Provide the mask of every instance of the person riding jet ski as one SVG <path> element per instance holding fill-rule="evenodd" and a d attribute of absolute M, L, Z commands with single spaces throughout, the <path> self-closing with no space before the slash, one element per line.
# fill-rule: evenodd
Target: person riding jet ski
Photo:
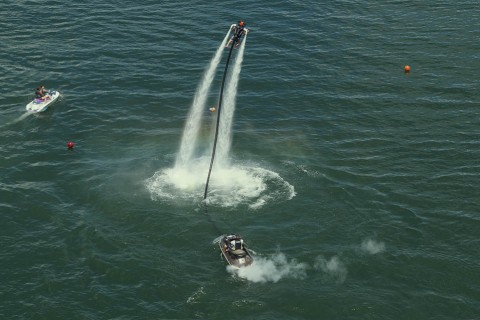
<path fill-rule="evenodd" d="M 49 92 L 47 91 L 43 85 L 41 85 L 35 89 L 35 97 L 36 99 L 45 100 L 51 98 L 48 95 Z"/>

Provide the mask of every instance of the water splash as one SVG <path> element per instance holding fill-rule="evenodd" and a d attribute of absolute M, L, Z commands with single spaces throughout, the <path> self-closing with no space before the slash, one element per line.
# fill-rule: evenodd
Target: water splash
<path fill-rule="evenodd" d="M 275 282 L 275 283 L 284 278 L 289 278 L 304 279 L 306 276 L 306 270 L 309 268 L 307 264 L 298 262 L 294 259 L 289 261 L 283 253 L 277 253 L 269 258 L 257 257 L 256 256 L 253 264 L 249 266 L 240 268 L 235 268 L 231 266 L 227 266 L 227 271 L 241 278 L 257 283 Z"/>
<path fill-rule="evenodd" d="M 202 115 L 205 111 L 205 106 L 209 91 L 217 68 L 220 62 L 230 31 L 225 36 L 221 44 L 218 48 L 216 52 L 204 74 L 200 85 L 197 89 L 186 123 L 180 146 L 180 150 L 177 157 L 175 167 L 186 167 L 191 162 L 197 142 L 198 133 L 200 128 Z"/>
<path fill-rule="evenodd" d="M 269 202 L 289 200 L 296 195 L 294 187 L 284 180 L 276 172 L 257 167 L 236 165 L 236 166 L 216 168 L 216 176 L 211 182 L 211 190 L 208 200 L 208 204 L 223 207 L 247 206 L 253 210 L 259 209 Z M 193 200 L 200 200 L 204 185 L 206 174 L 205 169 L 208 165 L 208 156 L 197 160 L 188 167 L 163 169 L 146 181 L 146 186 L 150 193 L 153 200 L 163 201 L 168 199 L 178 202 L 184 201 L 189 203 Z"/>
<path fill-rule="evenodd" d="M 199 303 L 198 299 L 199 301 L 203 295 L 204 297 L 206 293 L 205 294 L 204 287 L 202 286 L 194 292 L 187 300 L 187 303 L 190 304 L 195 304 Z"/>
<path fill-rule="evenodd" d="M 338 256 L 334 256 L 328 260 L 322 256 L 318 256 L 315 261 L 314 265 L 314 269 L 323 271 L 327 276 L 334 280 L 338 283 L 343 283 L 347 276 L 348 271 L 345 265 Z"/>
<path fill-rule="evenodd" d="M 222 112 L 222 118 L 220 123 L 219 134 L 217 149 L 217 155 L 216 159 L 217 165 L 221 167 L 228 166 L 229 163 L 228 156 L 230 149 L 232 137 L 232 126 L 236 103 L 236 99 L 240 72 L 242 67 L 243 59 L 247 37 L 246 34 L 238 50 L 235 62 L 226 89 L 224 100 L 224 106 Z"/>
<path fill-rule="evenodd" d="M 237 165 L 231 165 L 228 156 L 230 150 L 232 131 L 232 125 L 239 78 L 245 49 L 246 35 L 238 49 L 232 72 L 227 83 L 220 123 L 218 153 L 216 158 L 215 173 L 212 177 L 207 203 L 223 207 L 235 207 L 241 205 L 245 205 L 254 210 L 262 207 L 272 201 L 288 200 L 295 196 L 294 187 L 284 180 L 275 172 L 257 167 Z M 183 133 L 180 149 L 174 168 L 168 168 L 158 171 L 150 178 L 146 180 L 146 186 L 150 193 L 153 200 L 162 201 L 188 202 L 199 201 L 204 187 L 208 172 L 210 158 L 207 149 L 204 155 L 195 155 L 199 130 L 202 124 L 202 116 L 206 110 L 205 105 L 213 79 L 215 71 L 219 63 L 230 33 L 230 29 L 211 61 L 196 92 Z"/>
<path fill-rule="evenodd" d="M 362 250 L 368 253 L 373 255 L 374 254 L 380 253 L 384 251 L 385 251 L 385 243 L 371 239 L 367 239 L 363 241 L 362 240 L 361 246 Z"/>

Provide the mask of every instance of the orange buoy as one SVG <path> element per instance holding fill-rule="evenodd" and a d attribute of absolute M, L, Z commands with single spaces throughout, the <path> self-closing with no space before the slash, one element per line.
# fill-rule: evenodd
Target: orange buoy
<path fill-rule="evenodd" d="M 409 73 L 411 69 L 409 65 L 406 65 L 404 68 L 405 73 Z"/>

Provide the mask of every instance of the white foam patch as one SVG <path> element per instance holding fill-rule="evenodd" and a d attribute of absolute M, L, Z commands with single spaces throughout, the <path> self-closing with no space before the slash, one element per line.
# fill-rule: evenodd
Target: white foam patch
<path fill-rule="evenodd" d="M 186 169 L 182 168 L 177 169 L 173 168 L 169 168 L 156 172 L 151 178 L 147 179 L 146 184 L 147 189 L 151 192 L 152 199 L 156 200 L 177 199 L 188 199 L 194 196 L 198 197 L 199 195 L 200 189 L 206 178 L 203 178 L 197 174 L 194 174 L 193 168 Z"/>
<path fill-rule="evenodd" d="M 385 244 L 382 242 L 371 239 L 367 239 L 363 241 L 362 242 L 361 246 L 362 250 L 363 250 L 370 254 L 376 254 L 385 251 Z"/>
<path fill-rule="evenodd" d="M 190 304 L 195 304 L 200 302 L 198 301 L 201 297 L 205 295 L 204 289 L 205 288 L 201 287 L 196 291 L 187 299 L 187 303 Z"/>
<path fill-rule="evenodd" d="M 289 200 L 296 195 L 293 187 L 276 173 L 262 168 L 241 166 L 222 167 L 213 169 L 209 184 L 207 200 L 209 204 L 224 207 L 235 207 L 239 205 L 246 205 L 253 209 L 257 209 L 273 201 Z M 187 167 L 170 168 L 159 171 L 153 176 L 146 180 L 146 187 L 149 191 L 153 200 L 170 200 L 174 199 L 195 200 L 202 200 L 209 166 L 209 158 L 202 158 Z"/>
<path fill-rule="evenodd" d="M 317 170 L 313 169 L 306 165 L 301 165 L 303 164 L 297 165 L 295 162 L 287 160 L 282 162 L 287 166 L 295 168 L 294 169 L 303 173 L 310 177 L 314 178 L 325 177 L 325 174 L 322 173 Z"/>
<path fill-rule="evenodd" d="M 304 263 L 300 263 L 293 259 L 289 261 L 283 253 L 277 253 L 270 258 L 256 257 L 252 265 L 238 269 L 231 266 L 227 266 L 227 271 L 237 276 L 255 283 L 260 283 L 273 282 L 275 283 L 284 278 L 291 278 L 304 279 L 306 276 L 306 271 L 309 267 Z"/>
<path fill-rule="evenodd" d="M 336 256 L 335 256 L 328 260 L 322 256 L 318 256 L 315 261 L 314 266 L 315 270 L 320 270 L 327 274 L 330 277 L 336 280 L 337 282 L 342 283 L 345 281 L 348 272 L 346 267 L 344 263 Z"/>

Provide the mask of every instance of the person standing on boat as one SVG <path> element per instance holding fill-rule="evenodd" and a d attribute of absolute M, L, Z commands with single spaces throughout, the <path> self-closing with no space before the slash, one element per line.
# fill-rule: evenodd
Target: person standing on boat
<path fill-rule="evenodd" d="M 244 21 L 239 21 L 239 23 L 233 26 L 232 29 L 232 30 L 234 34 L 229 41 L 226 46 L 227 49 L 232 43 L 236 38 L 236 42 L 235 47 L 236 47 L 240 44 L 242 36 L 247 33 L 246 26 L 246 25 Z"/>
<path fill-rule="evenodd" d="M 37 87 L 35 91 L 35 97 L 36 99 L 45 100 L 49 99 L 48 91 L 46 90 L 44 85 L 40 85 L 42 86 Z"/>

